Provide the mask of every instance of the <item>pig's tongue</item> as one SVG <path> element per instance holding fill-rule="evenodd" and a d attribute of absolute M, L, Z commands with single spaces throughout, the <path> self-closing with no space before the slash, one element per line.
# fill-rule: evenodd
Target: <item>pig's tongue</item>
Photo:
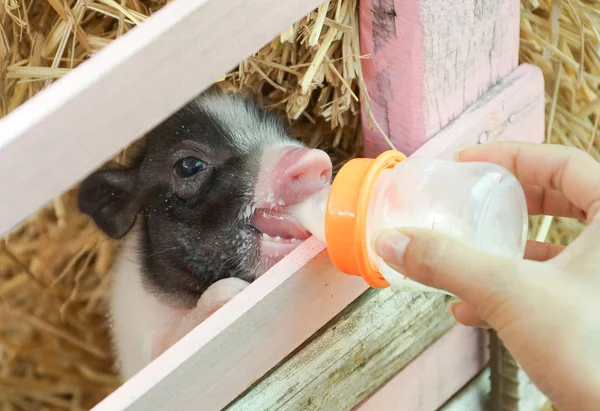
<path fill-rule="evenodd" d="M 289 215 L 279 211 L 260 209 L 254 213 L 252 220 L 253 226 L 268 236 L 273 238 L 280 237 L 283 239 L 295 239 L 304 240 L 310 237 L 310 233 L 301 226 L 296 219 Z"/>

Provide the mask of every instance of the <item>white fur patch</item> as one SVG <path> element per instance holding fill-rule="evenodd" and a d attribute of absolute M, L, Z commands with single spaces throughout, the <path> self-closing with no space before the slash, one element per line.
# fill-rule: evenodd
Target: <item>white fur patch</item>
<path fill-rule="evenodd" d="M 138 246 L 137 230 L 135 228 L 123 243 L 124 248 L 112 271 L 114 277 L 110 304 L 113 342 L 117 351 L 118 366 L 124 379 L 129 379 L 151 361 L 151 350 L 154 340 L 159 332 L 168 325 L 181 320 L 181 315 L 169 307 L 163 304 L 142 287 L 142 272 Z"/>
<path fill-rule="evenodd" d="M 295 140 L 290 141 L 289 136 L 283 133 L 280 127 L 276 124 L 275 120 L 262 121 L 257 117 L 256 107 L 251 104 L 244 99 L 234 96 L 206 93 L 195 101 L 198 106 L 216 118 L 222 127 L 226 128 L 227 132 L 234 138 L 233 142 L 241 152 L 248 152 L 257 147 L 290 145 L 303 146 L 299 141 Z"/>

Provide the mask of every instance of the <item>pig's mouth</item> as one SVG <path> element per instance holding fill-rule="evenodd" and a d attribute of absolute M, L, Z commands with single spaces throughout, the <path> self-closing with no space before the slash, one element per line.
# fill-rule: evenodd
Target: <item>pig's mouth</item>
<path fill-rule="evenodd" d="M 310 237 L 310 233 L 300 225 L 296 219 L 280 210 L 266 209 L 257 209 L 254 213 L 251 219 L 250 225 L 261 234 L 260 242 L 261 244 L 261 259 L 267 267 L 272 266 L 290 253 L 304 241 Z"/>

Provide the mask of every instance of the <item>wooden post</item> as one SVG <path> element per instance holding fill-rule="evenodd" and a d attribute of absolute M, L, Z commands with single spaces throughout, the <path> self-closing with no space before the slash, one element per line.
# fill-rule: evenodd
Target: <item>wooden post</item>
<path fill-rule="evenodd" d="M 514 70 L 518 65 L 520 0 L 362 0 L 360 6 L 361 54 L 371 56 L 363 60 L 362 66 L 371 106 L 376 121 L 398 150 L 410 155 L 478 98 L 494 84 Z M 377 128 L 364 127 L 365 145 L 365 156 L 373 157 L 388 147 Z M 368 116 L 363 113 L 363 125 L 369 125 Z"/>

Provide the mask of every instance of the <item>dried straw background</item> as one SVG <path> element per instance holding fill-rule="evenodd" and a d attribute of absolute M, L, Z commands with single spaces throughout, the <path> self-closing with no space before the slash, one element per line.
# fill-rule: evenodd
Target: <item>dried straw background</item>
<path fill-rule="evenodd" d="M 0 407 L 5 410 L 87 410 L 117 387 L 105 323 L 106 296 L 110 279 L 107 274 L 117 245 L 98 233 L 87 218 L 78 213 L 73 189 L 53 202 L 0 242 Z M 359 103 L 363 88 L 360 71 L 356 9 L 356 0 L 327 0 L 323 6 L 287 30 L 225 77 L 221 83 L 224 87 L 244 90 L 258 97 L 262 103 L 289 117 L 293 134 L 310 145 L 325 148 L 334 158 L 336 164 L 361 153 Z M 6 114 L 156 11 L 169 0 L 1 0 L 0 8 L 0 113 Z M 541 66 L 546 77 L 548 141 L 579 147 L 600 158 L 600 148 L 595 140 L 600 112 L 600 0 L 522 0 L 521 60 Z M 582 229 L 582 223 L 564 219 L 547 220 L 533 218 L 534 232 L 549 230 L 548 241 L 567 243 Z"/>

